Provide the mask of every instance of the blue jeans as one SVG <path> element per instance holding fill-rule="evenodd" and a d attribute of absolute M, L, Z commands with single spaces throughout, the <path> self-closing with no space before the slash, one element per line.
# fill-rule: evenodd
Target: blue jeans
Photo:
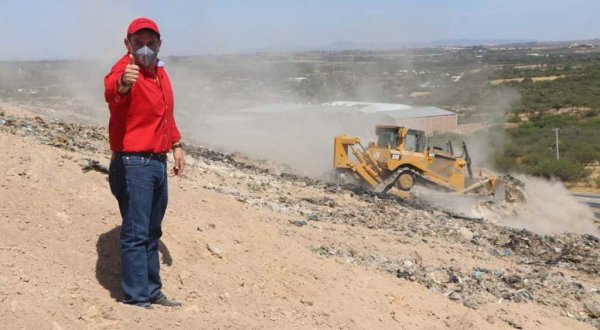
<path fill-rule="evenodd" d="M 162 285 L 159 272 L 160 268 L 158 250 L 158 241 L 162 234 L 161 223 L 168 203 L 168 191 L 166 165 L 166 158 L 162 159 L 140 155 L 122 154 L 117 153 L 111 162 L 110 167 L 109 180 L 111 191 L 118 201 L 122 222 L 120 237 L 121 259 L 121 285 L 125 298 L 124 302 L 129 304 L 144 305 L 161 295 Z"/>

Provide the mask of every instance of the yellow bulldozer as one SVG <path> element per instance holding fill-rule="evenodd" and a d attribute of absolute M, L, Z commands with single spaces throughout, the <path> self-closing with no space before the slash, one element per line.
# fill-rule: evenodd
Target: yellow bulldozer
<path fill-rule="evenodd" d="M 370 142 L 366 148 L 360 143 L 360 138 L 343 135 L 334 138 L 334 167 L 342 176 L 350 174 L 358 181 L 365 184 L 374 191 L 380 193 L 388 192 L 401 197 L 408 197 L 413 187 L 417 184 L 441 191 L 461 194 L 480 195 L 494 197 L 499 181 L 497 176 L 485 169 L 472 170 L 471 161 L 466 144 L 462 142 L 462 152 L 460 156 L 454 155 L 453 147 L 450 140 L 445 148 L 433 147 L 428 146 L 428 139 L 424 131 L 397 126 L 378 125 L 376 128 L 377 142 Z"/>

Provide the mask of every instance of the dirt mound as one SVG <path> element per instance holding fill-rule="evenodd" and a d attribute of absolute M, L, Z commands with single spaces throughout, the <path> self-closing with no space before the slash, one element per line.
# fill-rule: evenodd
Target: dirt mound
<path fill-rule="evenodd" d="M 148 311 L 120 304 L 118 236 L 120 220 L 114 198 L 110 194 L 103 169 L 109 162 L 105 129 L 19 115 L 16 111 L 0 113 L 0 145 L 6 156 L 0 164 L 0 204 L 3 220 L 0 224 L 0 318 L 6 328 L 328 328 L 372 329 L 425 328 L 487 329 L 492 328 L 586 329 L 598 326 L 599 280 L 600 243 L 595 236 L 570 234 L 545 236 L 498 226 L 490 222 L 469 220 L 415 201 L 403 201 L 350 187 L 334 185 L 292 174 L 289 169 L 199 147 L 188 148 L 188 173 L 182 178 L 170 178 L 170 206 L 166 215 L 161 248 L 165 293 L 186 303 L 182 309 L 158 308 Z"/>

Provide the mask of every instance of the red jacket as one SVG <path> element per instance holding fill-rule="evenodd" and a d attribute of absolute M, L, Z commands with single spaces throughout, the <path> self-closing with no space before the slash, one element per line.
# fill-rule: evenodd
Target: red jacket
<path fill-rule="evenodd" d="M 173 116 L 174 100 L 170 81 L 161 61 L 157 67 L 157 75 L 141 70 L 138 79 L 127 94 L 120 96 L 117 92 L 117 85 L 129 60 L 127 53 L 113 67 L 110 72 L 105 78 L 105 99 L 110 109 L 109 136 L 110 145 L 113 152 L 134 152 L 165 153 L 170 151 L 172 144 L 178 142 L 181 137 Z"/>

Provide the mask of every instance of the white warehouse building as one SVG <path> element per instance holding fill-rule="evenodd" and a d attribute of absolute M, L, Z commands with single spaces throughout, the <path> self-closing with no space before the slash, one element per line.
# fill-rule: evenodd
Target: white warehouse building
<path fill-rule="evenodd" d="M 342 121 L 353 120 L 363 120 L 370 123 L 403 126 L 423 130 L 428 134 L 436 132 L 458 132 L 457 114 L 437 107 L 429 106 L 419 106 L 415 107 L 402 104 L 363 102 L 337 101 L 318 105 L 290 104 L 267 104 L 238 110 L 239 114 L 268 115 L 272 118 L 281 115 L 301 121 L 302 115 L 311 116 L 320 114 L 325 115 L 332 120 L 338 119 Z"/>

